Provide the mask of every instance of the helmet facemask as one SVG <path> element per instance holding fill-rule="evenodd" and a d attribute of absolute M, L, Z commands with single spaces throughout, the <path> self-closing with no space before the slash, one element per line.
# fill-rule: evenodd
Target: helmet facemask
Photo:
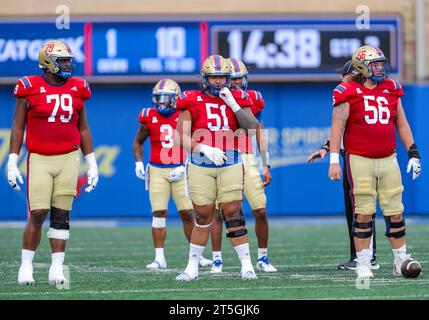
<path fill-rule="evenodd" d="M 153 105 L 158 111 L 161 115 L 168 115 L 172 114 L 175 110 L 175 106 L 177 99 L 177 95 L 172 93 L 162 92 L 156 92 L 152 94 L 152 103 Z"/>
<path fill-rule="evenodd" d="M 230 83 L 230 75 L 228 74 L 201 74 L 201 77 L 203 88 L 207 91 L 215 95 L 219 95 L 220 91 L 223 87 L 229 87 Z M 227 80 L 223 83 L 218 84 L 214 84 L 209 82 L 209 76 L 225 76 Z"/>
<path fill-rule="evenodd" d="M 55 57 L 55 55 L 52 59 L 55 65 L 58 69 L 58 70 L 55 74 L 60 77 L 66 79 L 70 78 L 72 75 L 73 67 L 72 62 L 73 64 L 73 58 Z M 63 63 L 67 61 L 70 63 Z"/>
<path fill-rule="evenodd" d="M 240 89 L 245 91 L 246 90 L 247 90 L 248 81 L 247 79 L 247 75 L 239 75 L 241 76 L 236 76 L 238 77 L 231 76 L 231 80 L 230 83 L 229 88 L 234 90 L 238 90 Z M 242 79 L 242 82 L 239 84 L 234 84 L 232 83 L 234 79 L 240 79 L 238 78 Z"/>
<path fill-rule="evenodd" d="M 389 65 L 387 59 L 382 59 L 374 61 L 373 61 L 369 63 L 368 67 L 369 73 L 372 75 L 368 78 L 375 83 L 379 83 L 386 79 L 388 77 L 389 71 Z"/>

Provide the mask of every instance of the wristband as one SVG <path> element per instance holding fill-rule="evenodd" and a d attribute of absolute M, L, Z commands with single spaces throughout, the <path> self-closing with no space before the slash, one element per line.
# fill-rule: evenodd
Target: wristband
<path fill-rule="evenodd" d="M 416 158 L 420 159 L 420 157 L 417 147 L 415 143 L 413 143 L 410 147 L 408 151 L 408 155 L 409 159 L 412 158 Z"/>
<path fill-rule="evenodd" d="M 338 164 L 339 162 L 339 153 L 332 153 L 331 151 L 330 156 L 330 164 Z"/>
<path fill-rule="evenodd" d="M 97 165 L 94 152 L 90 153 L 86 155 L 85 154 L 85 158 L 90 168 L 94 168 L 97 169 Z"/>
<path fill-rule="evenodd" d="M 235 102 L 230 105 L 229 106 L 232 110 L 234 113 L 240 110 L 242 108 Z"/>

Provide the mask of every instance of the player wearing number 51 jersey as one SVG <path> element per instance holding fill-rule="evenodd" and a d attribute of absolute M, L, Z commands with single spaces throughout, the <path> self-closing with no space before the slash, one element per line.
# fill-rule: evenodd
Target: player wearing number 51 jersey
<path fill-rule="evenodd" d="M 357 277 L 366 278 L 374 276 L 370 269 L 371 252 L 369 248 L 376 208 L 377 197 L 386 222 L 386 235 L 390 242 L 394 256 L 394 275 L 401 275 L 401 264 L 408 260 L 405 237 L 405 223 L 403 214 L 402 194 L 403 190 L 401 175 L 396 157 L 396 148 L 395 129 L 408 151 L 409 158 L 408 171 L 413 168 L 413 180 L 420 174 L 420 157 L 402 106 L 401 99 L 404 91 L 398 82 L 388 78 L 388 61 L 380 49 L 364 45 L 353 54 L 352 61 L 355 75 L 352 81 L 338 85 L 333 92 L 333 112 L 330 144 L 331 154 L 329 177 L 333 180 L 340 180 L 341 170 L 339 166 L 339 154 L 341 139 L 344 133 L 345 160 L 350 187 L 353 213 L 355 218 L 352 231 L 357 254 Z"/>
<path fill-rule="evenodd" d="M 41 228 L 46 216 L 50 210 L 50 227 L 47 235 L 50 240 L 52 252 L 52 262 L 49 272 L 49 283 L 63 283 L 67 281 L 63 273 L 63 265 L 66 242 L 69 238 L 69 215 L 76 192 L 80 160 L 79 148 L 89 164 L 87 193 L 94 189 L 98 181 L 98 170 L 93 150 L 92 139 L 86 117 L 84 102 L 92 96 L 88 83 L 82 79 L 71 77 L 73 55 L 67 44 L 58 40 L 50 40 L 43 44 L 39 52 L 39 67 L 44 70 L 44 76 L 26 76 L 18 80 L 14 94 L 17 100 L 14 122 L 11 132 L 9 161 L 8 162 L 8 181 L 12 188 L 21 190 L 17 182 L 23 183 L 17 164 L 20 150 L 22 145 L 25 126 L 27 127 L 26 144 L 29 153 L 27 160 L 27 183 L 29 215 L 23 239 L 22 261 L 17 281 L 21 284 L 34 284 L 32 261 L 41 238 Z"/>
<path fill-rule="evenodd" d="M 233 246 L 241 261 L 241 275 L 243 279 L 257 279 L 250 258 L 247 232 L 241 210 L 243 186 L 243 168 L 238 149 L 239 128 L 256 130 L 258 122 L 249 109 L 253 102 L 244 91 L 238 90 L 229 91 L 228 86 L 230 78 L 230 66 L 222 56 L 214 55 L 207 58 L 201 66 L 201 79 L 204 90 L 186 91 L 179 98 L 177 107 L 180 111 L 180 115 L 177 128 L 179 133 L 176 141 L 185 147 L 191 154 L 191 162 L 188 167 L 188 176 L 190 196 L 195 211 L 196 221 L 191 240 L 188 264 L 184 272 L 178 276 L 175 280 L 184 281 L 196 280 L 198 276 L 198 260 L 205 248 L 210 232 L 211 225 L 215 210 L 216 199 L 224 213 L 229 237 Z"/>
<path fill-rule="evenodd" d="M 152 101 L 154 108 L 145 108 L 140 112 L 138 120 L 141 124 L 133 143 L 134 156 L 136 161 L 136 173 L 137 177 L 146 181 L 152 209 L 152 233 L 155 250 L 155 260 L 147 265 L 147 269 L 165 269 L 167 265 L 164 253 L 164 245 L 166 238 L 166 221 L 168 204 L 171 194 L 183 223 L 183 227 L 186 237 L 190 240 L 194 222 L 191 201 L 186 197 L 184 176 L 185 170 L 184 166 L 185 158 L 184 149 L 174 144 L 173 135 L 176 129 L 179 113 L 175 108 L 180 89 L 177 83 L 170 79 L 162 79 L 154 86 L 152 94 Z M 143 143 L 149 136 L 151 147 L 149 163 L 145 169 L 142 161 Z M 202 257 L 199 262 L 201 266 L 211 265 L 211 260 L 207 260 Z"/>

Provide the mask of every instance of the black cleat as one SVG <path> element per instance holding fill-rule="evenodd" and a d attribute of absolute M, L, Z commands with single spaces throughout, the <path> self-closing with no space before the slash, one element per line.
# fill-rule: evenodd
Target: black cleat
<path fill-rule="evenodd" d="M 340 270 L 356 270 L 357 261 L 356 257 L 355 259 L 352 259 L 344 263 L 338 265 L 337 268 Z"/>
<path fill-rule="evenodd" d="M 342 264 L 340 264 L 336 267 L 340 270 L 356 270 L 357 260 L 358 259 L 354 258 Z M 380 266 L 377 262 L 376 258 L 372 258 L 371 261 L 371 270 L 376 270 L 380 268 Z"/>

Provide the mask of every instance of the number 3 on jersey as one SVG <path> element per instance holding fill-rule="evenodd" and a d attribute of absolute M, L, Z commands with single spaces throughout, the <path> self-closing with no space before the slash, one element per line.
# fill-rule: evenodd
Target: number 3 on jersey
<path fill-rule="evenodd" d="M 56 122 L 55 118 L 57 114 L 60 105 L 62 110 L 69 113 L 69 114 L 66 118 L 63 114 L 60 117 L 61 122 L 66 123 L 68 123 L 71 119 L 73 114 L 72 101 L 72 96 L 68 94 L 62 94 L 61 96 L 58 94 L 54 94 L 50 95 L 46 95 L 46 101 L 48 104 L 54 101 L 54 107 L 52 112 L 49 118 L 48 117 L 48 122 Z"/>
<path fill-rule="evenodd" d="M 161 138 L 161 144 L 163 148 L 172 148 L 174 144 L 173 135 L 173 129 L 171 125 L 169 124 L 164 124 L 160 126 Z"/>

